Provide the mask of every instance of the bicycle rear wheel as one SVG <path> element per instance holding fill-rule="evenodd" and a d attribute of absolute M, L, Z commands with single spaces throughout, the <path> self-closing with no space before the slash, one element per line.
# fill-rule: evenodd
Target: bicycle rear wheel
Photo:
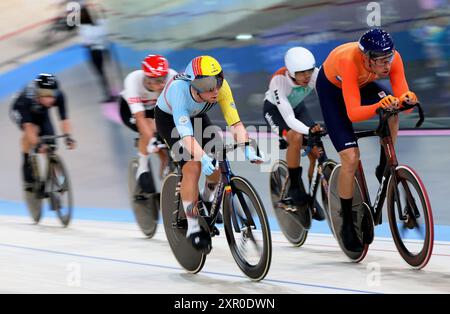
<path fill-rule="evenodd" d="M 389 222 L 393 239 L 398 250 L 403 259 L 411 266 L 416 269 L 421 269 L 427 265 L 432 255 L 434 240 L 434 226 L 432 210 L 428 195 L 424 185 L 419 177 L 413 169 L 403 165 L 396 168 L 397 186 L 391 177 L 388 186 L 387 203 Z"/>
<path fill-rule="evenodd" d="M 147 238 L 152 238 L 156 232 L 159 218 L 159 194 L 155 193 L 151 195 L 143 197 L 139 197 L 137 189 L 136 173 L 139 165 L 136 157 L 130 161 L 129 166 L 129 176 L 128 183 L 131 206 L 137 223 L 140 229 L 144 234 Z"/>
<path fill-rule="evenodd" d="M 71 185 L 68 173 L 64 164 L 61 158 L 55 155 L 51 157 L 49 167 L 49 195 L 50 205 L 53 210 L 56 211 L 57 215 L 64 227 L 67 227 L 70 223 L 72 217 L 73 207 L 73 197 L 72 192 Z"/>
<path fill-rule="evenodd" d="M 272 247 L 269 223 L 262 203 L 255 190 L 249 182 L 243 178 L 239 177 L 233 177 L 230 182 L 231 190 L 226 192 L 223 203 L 224 223 L 225 231 L 227 239 L 232 255 L 238 266 L 243 272 L 247 276 L 254 281 L 259 281 L 265 278 L 270 268 L 272 252 Z"/>
<path fill-rule="evenodd" d="M 195 249 L 186 237 L 187 227 L 187 221 L 179 193 L 177 191 L 180 180 L 180 175 L 175 173 L 170 173 L 165 179 L 162 185 L 161 192 L 161 209 L 165 232 L 172 251 L 179 264 L 190 273 L 199 273 L 203 267 L 206 260 L 206 254 L 203 253 Z"/>
<path fill-rule="evenodd" d="M 39 223 L 42 217 L 42 198 L 38 196 L 42 185 L 40 175 L 38 163 L 38 156 L 34 155 L 30 157 L 30 163 L 31 161 L 33 175 L 35 182 L 31 191 L 24 190 L 24 195 L 27 206 L 29 212 L 31 217 L 35 224 Z"/>
<path fill-rule="evenodd" d="M 279 206 L 281 200 L 287 197 L 290 183 L 287 163 L 283 160 L 279 160 L 273 165 L 270 180 L 270 187 L 272 204 L 278 223 L 283 234 L 291 244 L 297 247 L 303 246 L 307 238 L 308 232 L 293 215 L 293 214 L 284 209 Z"/>
<path fill-rule="evenodd" d="M 364 218 L 364 214 L 370 215 L 370 211 L 366 203 L 364 203 L 360 186 L 355 177 L 354 186 L 354 190 L 352 208 L 361 208 L 362 210 L 352 214 L 357 217 L 356 221 L 354 220 L 356 230 L 362 244 L 362 252 L 354 252 L 346 249 L 339 235 L 343 222 L 341 210 L 341 205 L 338 186 L 338 180 L 341 168 L 341 164 L 335 166 L 331 174 L 330 178 L 328 196 L 329 201 L 328 214 L 331 223 L 332 231 L 343 253 L 354 262 L 357 263 L 361 262 L 365 257 L 368 251 L 369 245 L 364 242 L 361 231 L 362 227 L 360 224 Z"/>

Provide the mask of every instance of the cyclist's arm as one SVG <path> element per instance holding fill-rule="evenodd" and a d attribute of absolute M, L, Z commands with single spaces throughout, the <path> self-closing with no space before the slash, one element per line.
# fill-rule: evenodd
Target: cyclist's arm
<path fill-rule="evenodd" d="M 203 150 L 196 140 L 194 136 L 193 128 L 192 124 L 190 120 L 190 116 L 188 111 L 180 106 L 176 106 L 173 111 L 173 117 L 176 128 L 181 138 L 183 143 L 183 147 L 187 149 L 190 154 L 196 159 L 194 160 L 200 160 L 203 154 Z M 196 158 L 200 157 L 200 159 Z"/>
<path fill-rule="evenodd" d="M 390 77 L 390 81 L 392 86 L 393 92 L 395 97 L 399 98 L 400 97 L 409 90 L 408 84 L 405 75 L 403 62 L 401 56 L 397 51 L 394 58 L 394 59 L 392 63 Z"/>
<path fill-rule="evenodd" d="M 61 121 L 61 128 L 63 132 L 63 134 L 72 134 L 72 128 L 71 123 L 69 119 L 66 119 Z"/>
<path fill-rule="evenodd" d="M 229 126 L 233 126 L 241 121 L 234 100 L 231 90 L 230 86 L 226 80 L 224 80 L 223 84 L 219 92 L 218 97 L 218 102 L 225 120 Z"/>
<path fill-rule="evenodd" d="M 68 115 L 66 105 L 65 97 L 63 93 L 61 92 L 59 93 L 58 94 L 56 100 L 56 104 L 55 104 L 58 109 L 59 117 L 61 121 L 68 119 Z"/>
<path fill-rule="evenodd" d="M 231 89 L 227 81 L 224 79 L 224 83 L 219 93 L 218 102 L 221 108 L 224 117 L 228 125 L 231 129 L 234 139 L 238 143 L 243 143 L 248 142 L 249 137 L 246 130 L 244 125 L 241 121 L 234 100 Z"/>
<path fill-rule="evenodd" d="M 343 70 L 341 75 L 342 79 L 342 90 L 345 103 L 347 111 L 347 115 L 352 122 L 358 122 L 368 120 L 376 115 L 376 109 L 380 106 L 376 104 L 361 106 L 361 100 L 360 89 L 358 83 L 358 71 L 355 65 L 350 61 L 346 60 L 342 60 L 339 65 L 339 68 Z"/>
<path fill-rule="evenodd" d="M 145 108 L 137 86 L 138 82 L 136 80 L 136 75 L 137 74 L 133 73 L 125 79 L 125 91 L 124 96 L 127 102 L 131 112 L 136 120 L 136 125 L 141 135 L 146 138 L 151 139 L 154 135 L 154 131 L 152 127 L 147 123 L 145 113 Z"/>
<path fill-rule="evenodd" d="M 304 123 L 297 119 L 296 119 L 294 111 L 287 97 L 287 88 L 284 76 L 275 76 L 271 81 L 269 88 L 271 93 L 273 93 L 276 103 L 275 103 L 281 115 L 290 129 L 294 130 L 296 132 L 308 135 L 309 129 Z"/>
<path fill-rule="evenodd" d="M 64 135 L 65 134 L 71 134 L 72 132 L 72 128 L 71 123 L 68 117 L 67 109 L 65 99 L 65 97 L 63 93 L 59 93 L 56 100 L 56 105 L 58 108 L 59 115 L 61 122 L 61 129 Z"/>
<path fill-rule="evenodd" d="M 131 112 L 134 115 L 139 112 L 145 112 L 145 108 L 139 91 L 138 84 L 143 84 L 136 79 L 136 75 L 133 71 L 125 80 L 124 85 L 124 97 L 128 104 Z"/>
<path fill-rule="evenodd" d="M 189 110 L 183 105 L 187 103 L 186 95 L 182 92 L 184 91 L 172 85 L 171 88 L 167 89 L 164 95 L 165 100 L 172 111 L 173 120 L 179 135 L 182 140 L 183 147 L 185 148 L 196 161 L 200 161 L 202 157 L 205 153 L 200 145 L 197 141 L 194 136 L 194 132 L 192 124 L 190 118 Z"/>
<path fill-rule="evenodd" d="M 246 130 L 244 125 L 242 122 L 238 122 L 238 123 L 230 127 L 235 141 L 240 144 L 245 143 L 249 141 L 249 138 L 247 130 Z"/>

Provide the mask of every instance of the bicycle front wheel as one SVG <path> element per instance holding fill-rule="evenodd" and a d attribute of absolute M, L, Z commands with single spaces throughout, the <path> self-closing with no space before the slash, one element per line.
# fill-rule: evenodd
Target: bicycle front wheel
<path fill-rule="evenodd" d="M 181 181 L 179 175 L 175 173 L 170 173 L 165 179 L 162 185 L 161 192 L 161 210 L 166 236 L 172 251 L 179 264 L 187 271 L 194 274 L 200 272 L 204 265 L 206 260 L 206 254 L 203 253 L 195 249 L 186 237 L 187 227 L 187 222 L 186 217 L 180 197 L 179 192 L 176 192 L 179 187 L 178 184 Z"/>
<path fill-rule="evenodd" d="M 252 186 L 248 181 L 240 177 L 233 177 L 230 183 L 231 189 L 226 192 L 223 203 L 224 225 L 227 239 L 232 255 L 238 266 L 243 272 L 247 276 L 254 281 L 259 281 L 265 278 L 270 268 L 272 252 L 272 245 L 269 225 L 266 213 L 261 200 Z"/>
<path fill-rule="evenodd" d="M 279 160 L 273 165 L 270 177 L 270 187 L 272 204 L 278 223 L 283 234 L 290 243 L 297 247 L 303 246 L 307 238 L 308 232 L 293 215 L 293 214 L 284 209 L 279 206 L 281 200 L 286 198 L 288 193 L 290 182 L 287 163 L 283 160 Z"/>
<path fill-rule="evenodd" d="M 60 220 L 64 227 L 67 227 L 70 223 L 72 217 L 73 207 L 73 198 L 71 185 L 68 173 L 62 159 L 57 156 L 53 156 L 50 161 L 49 172 L 49 178 L 50 184 L 49 195 L 51 208 L 56 212 Z"/>
<path fill-rule="evenodd" d="M 391 176 L 388 187 L 387 203 L 389 222 L 393 239 L 398 250 L 403 259 L 411 266 L 416 269 L 421 269 L 427 265 L 432 255 L 434 240 L 434 227 L 432 210 L 427 192 L 424 185 L 418 175 L 411 168 L 402 165 L 396 168 L 396 181 Z"/>

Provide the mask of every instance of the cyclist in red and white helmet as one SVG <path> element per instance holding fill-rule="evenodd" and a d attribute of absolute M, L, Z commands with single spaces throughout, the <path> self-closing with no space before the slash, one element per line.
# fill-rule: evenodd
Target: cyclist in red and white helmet
<path fill-rule="evenodd" d="M 120 98 L 120 113 L 123 123 L 132 130 L 140 134 L 138 147 L 139 153 L 139 165 L 136 178 L 144 192 L 149 193 L 154 192 L 148 166 L 149 153 L 158 153 L 161 160 L 161 175 L 168 162 L 168 157 L 167 153 L 158 149 L 158 143 L 154 118 L 154 109 L 158 98 L 168 81 L 178 73 L 170 68 L 167 59 L 160 55 L 148 55 L 142 62 L 142 69 L 132 72 L 125 78 L 123 91 Z"/>

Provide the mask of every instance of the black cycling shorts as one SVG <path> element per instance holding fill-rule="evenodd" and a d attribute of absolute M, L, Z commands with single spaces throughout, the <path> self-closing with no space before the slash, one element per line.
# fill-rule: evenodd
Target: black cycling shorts
<path fill-rule="evenodd" d="M 353 125 L 347 114 L 345 103 L 342 90 L 329 81 L 324 72 L 323 67 L 319 72 L 316 85 L 316 89 L 318 94 L 326 128 L 332 142 L 338 153 L 346 149 L 354 147 L 358 147 L 357 139 L 354 133 Z M 376 82 L 371 82 L 360 89 L 361 97 L 361 101 L 363 105 L 370 105 L 378 102 L 384 97 L 388 95 L 392 95 L 392 92 L 386 87 Z"/>
<path fill-rule="evenodd" d="M 136 125 L 136 121 L 132 113 L 126 100 L 122 97 L 120 97 L 119 107 L 121 119 L 125 125 L 135 132 L 139 133 L 138 129 Z M 145 117 L 148 118 L 154 119 L 155 118 L 154 113 L 154 109 L 150 110 L 146 110 L 145 113 Z"/>
<path fill-rule="evenodd" d="M 38 136 L 54 136 L 55 134 L 54 128 L 49 115 L 47 111 L 43 114 L 35 115 L 37 114 L 31 114 L 31 118 L 30 121 L 24 121 L 24 120 L 20 112 L 16 110 L 11 111 L 11 115 L 19 129 L 23 131 L 23 123 L 31 123 L 39 128 Z"/>

